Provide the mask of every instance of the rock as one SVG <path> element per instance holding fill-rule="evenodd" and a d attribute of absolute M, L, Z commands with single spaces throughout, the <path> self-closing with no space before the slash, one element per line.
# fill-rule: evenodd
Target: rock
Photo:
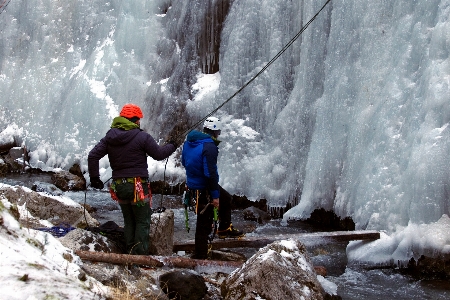
<path fill-rule="evenodd" d="M 245 261 L 247 260 L 245 256 L 245 255 L 238 253 L 227 251 L 211 250 L 211 258 L 212 260 L 227 261 Z"/>
<path fill-rule="evenodd" d="M 13 160 L 22 159 L 24 155 L 24 149 L 20 147 L 14 147 L 9 150 L 9 155 Z"/>
<path fill-rule="evenodd" d="M 0 158 L 0 174 L 5 174 L 9 172 L 9 167 L 8 165 L 4 160 Z"/>
<path fill-rule="evenodd" d="M 139 299 L 146 299 L 165 300 L 169 300 L 169 299 L 166 295 L 158 286 L 155 282 L 154 280 L 149 280 L 146 278 L 140 278 L 135 282 L 136 291 L 139 295 Z"/>
<path fill-rule="evenodd" d="M 314 266 L 314 269 L 317 274 L 323 276 L 327 276 L 327 269 L 323 266 Z"/>
<path fill-rule="evenodd" d="M 419 279 L 439 279 L 448 280 L 450 277 L 450 255 L 449 254 L 445 255 L 440 255 L 436 257 L 429 257 L 422 254 L 417 261 L 413 258 L 410 259 L 406 268 L 401 270 L 401 271 Z"/>
<path fill-rule="evenodd" d="M 122 265 L 114 265 L 106 263 L 92 263 L 87 261 L 83 262 L 82 269 L 86 273 L 100 282 L 105 285 L 113 287 L 125 287 L 127 286 L 126 282 L 136 280 L 141 274 L 134 270 L 132 272 L 128 269 L 129 267 Z"/>
<path fill-rule="evenodd" d="M 165 256 L 172 255 L 173 251 L 174 220 L 174 212 L 171 210 L 166 210 L 161 213 L 156 213 L 152 214 L 151 219 L 150 234 L 149 253 L 153 255 L 158 255 Z"/>
<path fill-rule="evenodd" d="M 174 271 L 166 273 L 160 276 L 159 280 L 161 289 L 167 294 L 170 299 L 187 300 L 198 300 L 203 299 L 207 292 L 207 287 L 205 281 L 203 277 L 191 271 L 185 270 L 179 271 Z"/>
<path fill-rule="evenodd" d="M 221 294 L 223 298 L 228 300 L 235 299 L 283 299 L 287 300 L 292 299 L 323 299 L 325 293 L 318 279 L 308 255 L 305 246 L 298 241 L 290 240 L 281 240 L 273 243 L 261 249 L 246 262 L 242 267 L 231 274 L 221 285 Z"/>
<path fill-rule="evenodd" d="M 74 164 L 69 170 L 70 173 L 75 175 L 79 177 L 84 177 L 79 164 Z"/>
<path fill-rule="evenodd" d="M 31 188 L 33 191 L 37 192 L 41 192 L 46 193 L 50 195 L 56 196 L 60 196 L 63 195 L 63 191 L 58 188 L 53 184 L 42 182 L 37 181 L 35 182 L 34 182 Z"/>
<path fill-rule="evenodd" d="M 1 154 L 5 154 L 9 152 L 10 149 L 16 146 L 16 143 L 14 139 L 10 139 L 6 138 L 0 133 L 0 152 Z"/>
<path fill-rule="evenodd" d="M 12 147 L 6 156 L 5 155 L 3 161 L 7 166 L 7 172 L 18 172 L 25 171 L 25 169 L 29 168 L 29 167 L 28 163 L 24 157 L 27 154 L 25 149 L 20 147 Z M 5 166 L 3 169 L 6 170 Z"/>
<path fill-rule="evenodd" d="M 248 207 L 243 211 L 244 217 L 245 220 L 249 220 L 258 222 L 260 224 L 264 224 L 270 221 L 271 218 L 269 214 L 255 207 Z"/>
<path fill-rule="evenodd" d="M 18 206 L 22 206 L 26 209 L 25 214 L 21 212 L 19 221 L 21 225 L 30 228 L 34 228 L 43 227 L 41 220 L 45 220 L 55 225 L 63 224 L 68 224 L 73 227 L 86 227 L 86 219 L 90 227 L 91 226 L 98 226 L 99 222 L 90 216 L 88 212 L 84 210 L 82 206 L 77 203 L 72 201 L 65 203 L 64 198 L 58 199 L 58 197 L 47 196 L 24 187 L 18 186 L 4 186 L 0 188 L 0 192 L 13 204 Z"/>
<path fill-rule="evenodd" d="M 84 177 L 82 175 L 81 177 L 73 174 L 67 171 L 62 170 L 58 172 L 54 174 L 53 174 L 51 178 L 53 183 L 59 188 L 64 191 L 82 191 L 86 190 L 86 181 Z"/>
<path fill-rule="evenodd" d="M 81 229 L 75 229 L 66 234 L 64 237 L 59 238 L 59 241 L 66 247 L 74 251 L 78 250 L 89 251 L 93 251 L 109 253 L 121 253 L 121 248 L 119 247 L 113 242 L 104 236 L 100 234 L 85 230 Z"/>

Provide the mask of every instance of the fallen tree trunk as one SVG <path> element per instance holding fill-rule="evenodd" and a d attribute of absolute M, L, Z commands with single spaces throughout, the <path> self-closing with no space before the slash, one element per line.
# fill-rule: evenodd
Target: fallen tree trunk
<path fill-rule="evenodd" d="M 164 267 L 164 266 L 176 268 L 184 268 L 193 269 L 199 266 L 229 268 L 239 268 L 244 262 L 228 261 L 201 260 L 182 257 L 139 255 L 134 255 L 110 253 L 86 251 L 79 250 L 74 252 L 82 259 L 85 260 L 100 262 L 105 262 L 115 264 L 131 264 L 144 265 L 152 267 Z"/>
<path fill-rule="evenodd" d="M 375 240 L 380 238 L 380 233 L 377 231 L 366 231 L 347 231 L 325 232 L 309 233 L 287 234 L 268 236 L 245 236 L 241 238 L 233 239 L 220 239 L 216 237 L 212 243 L 212 249 L 233 248 L 239 248 L 243 247 L 252 248 L 260 248 L 279 240 L 290 239 L 299 240 L 303 242 L 321 240 L 319 239 L 329 240 L 337 242 L 347 242 L 353 240 Z M 195 240 L 189 240 L 176 243 L 174 243 L 173 250 L 174 252 L 181 251 L 193 251 L 195 248 Z"/>
<path fill-rule="evenodd" d="M 132 264 L 143 265 L 151 267 L 166 267 L 194 269 L 201 266 L 205 267 L 212 268 L 217 272 L 226 268 L 229 271 L 240 268 L 245 262 L 231 261 L 203 260 L 180 257 L 140 255 L 134 255 L 110 253 L 87 251 L 78 250 L 74 252 L 83 260 L 87 260 L 97 262 L 103 262 L 115 264 L 124 264 L 122 265 Z M 326 276 L 327 270 L 322 266 L 313 266 L 318 275 Z"/>

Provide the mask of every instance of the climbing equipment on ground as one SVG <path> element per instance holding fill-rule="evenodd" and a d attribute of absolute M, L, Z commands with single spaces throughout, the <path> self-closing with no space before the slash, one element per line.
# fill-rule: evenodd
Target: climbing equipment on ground
<path fill-rule="evenodd" d="M 51 227 L 39 228 L 34 228 L 37 230 L 50 233 L 51 234 L 55 237 L 62 237 L 66 235 L 68 233 L 77 228 L 72 227 L 70 224 L 64 223 L 60 223 L 59 225 Z"/>

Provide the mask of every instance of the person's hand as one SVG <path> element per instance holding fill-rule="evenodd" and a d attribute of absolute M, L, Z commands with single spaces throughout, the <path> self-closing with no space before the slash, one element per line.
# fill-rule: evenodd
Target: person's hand
<path fill-rule="evenodd" d="M 91 178 L 90 179 L 90 186 L 97 189 L 102 189 L 104 188 L 104 184 L 100 179 L 99 177 L 93 177 Z"/>
<path fill-rule="evenodd" d="M 211 203 L 212 203 L 212 204 L 214 207 L 219 208 L 219 198 L 214 198 Z"/>
<path fill-rule="evenodd" d="M 173 129 L 169 134 L 168 136 L 167 143 L 173 144 L 175 147 L 176 148 L 178 148 L 184 141 L 185 140 L 185 136 L 183 135 L 183 131 L 180 125 L 178 125 L 173 128 Z"/>

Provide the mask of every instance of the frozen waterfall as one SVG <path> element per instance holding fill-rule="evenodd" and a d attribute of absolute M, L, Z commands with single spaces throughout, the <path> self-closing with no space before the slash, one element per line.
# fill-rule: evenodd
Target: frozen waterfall
<path fill-rule="evenodd" d="M 449 158 L 450 148 L 450 30 L 450 0 L 416 1 L 412 0 L 380 1 L 333 0 L 293 45 L 268 69 L 217 113 L 224 121 L 219 168 L 222 185 L 232 193 L 245 195 L 251 199 L 266 198 L 271 205 L 284 205 L 289 201 L 299 204 L 286 213 L 285 218 L 306 218 L 317 208 L 332 210 L 341 217 L 351 216 L 358 229 L 382 229 L 392 232 L 409 224 L 434 223 L 450 212 Z M 220 0 L 40 1 L 15 0 L 0 10 L 0 110 L 0 132 L 10 132 L 14 127 L 21 143 L 29 148 L 32 163 L 39 168 L 68 168 L 75 162 L 80 162 L 84 169 L 88 151 L 108 129 L 111 121 L 123 104 L 133 102 L 144 107 L 144 128 L 162 141 L 178 121 L 192 125 L 219 105 L 257 73 L 300 29 L 320 8 L 325 1 Z M 177 157 L 173 156 L 169 165 L 173 181 L 183 181 L 183 170 L 176 166 Z M 161 165 L 152 161 L 149 172 L 154 178 L 161 179 Z M 106 158 L 102 163 L 104 175 L 108 173 L 109 164 Z"/>

